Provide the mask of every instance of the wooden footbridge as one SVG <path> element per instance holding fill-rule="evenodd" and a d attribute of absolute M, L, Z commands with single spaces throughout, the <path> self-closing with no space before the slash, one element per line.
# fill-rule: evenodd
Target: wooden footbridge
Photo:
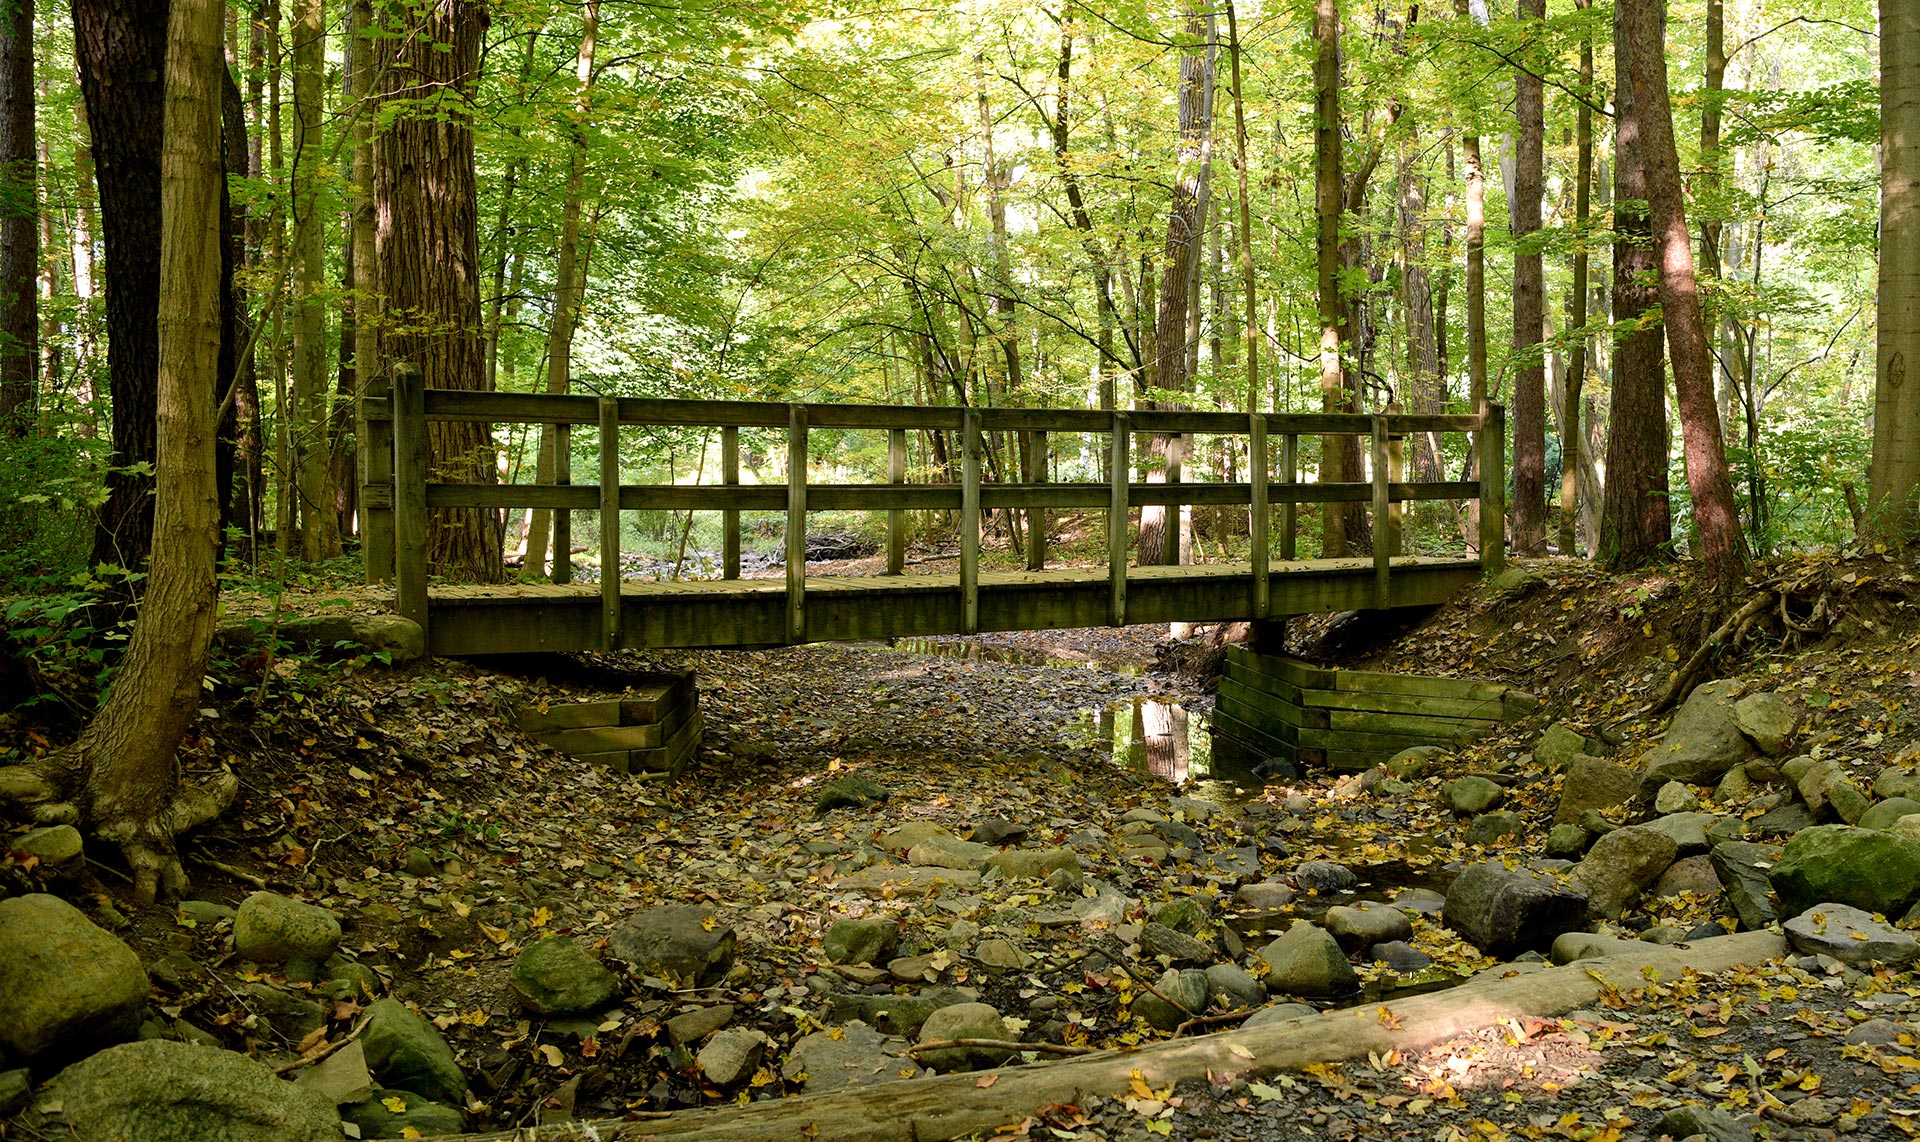
<path fill-rule="evenodd" d="M 452 655 L 658 647 L 757 647 L 805 642 L 1181 621 L 1257 620 L 1311 613 L 1438 603 L 1500 565 L 1503 548 L 1503 411 L 1496 405 L 1477 415 L 1303 414 L 831 405 L 496 393 L 422 388 L 418 372 L 401 368 L 391 390 L 368 400 L 367 533 L 371 576 L 391 565 L 398 611 L 424 626 L 433 654 Z M 429 584 L 427 513 L 447 508 L 549 509 L 556 521 L 552 582 L 480 587 Z M 553 484 L 466 484 L 429 481 L 429 421 L 546 424 L 557 430 L 559 463 Z M 1128 566 L 1129 512 L 1144 505 L 1248 505 L 1253 556 L 1249 562 L 1179 566 Z M 717 510 L 724 516 L 724 578 L 678 582 L 622 580 L 620 512 L 660 510 Z M 1040 544 L 1028 551 L 1027 571 L 982 571 L 979 538 L 983 510 L 1024 509 L 1032 522 L 1048 509 L 1105 510 L 1109 549 L 1105 568 L 1048 567 Z M 624 485 L 617 460 L 622 430 L 665 427 L 719 429 L 723 467 L 717 484 Z M 1134 440 L 1156 433 L 1248 437 L 1249 479 L 1243 483 L 1133 483 Z M 1108 482 L 1014 483 L 982 480 L 983 440 L 1007 432 L 1043 458 L 1049 433 L 1105 436 Z M 888 575 L 863 577 L 807 575 L 805 557 L 806 513 L 827 509 L 889 512 Z M 1480 500 L 1478 552 L 1454 558 L 1396 556 L 1401 505 L 1411 500 Z M 891 481 L 885 484 L 814 483 L 809 476 L 809 431 L 815 429 L 870 430 L 887 434 Z M 1298 504 L 1368 504 L 1377 541 L 1371 558 L 1295 559 Z M 1405 482 L 1400 442 L 1411 433 L 1472 433 L 1482 475 L 1475 481 Z M 906 512 L 957 512 L 960 549 L 958 574 L 905 574 Z M 1368 443 L 1371 477 L 1364 483 L 1301 483 L 1296 458 L 1300 436 L 1350 435 Z M 740 578 L 741 511 L 785 511 L 786 558 L 784 578 Z M 907 433 L 951 432 L 959 445 L 961 484 L 907 484 Z M 787 458 L 785 486 L 739 483 L 741 430 L 785 429 Z M 571 583 L 569 512 L 598 512 L 600 576 L 597 583 Z M 576 425 L 598 430 L 599 471 L 592 485 L 571 482 L 569 436 Z"/>

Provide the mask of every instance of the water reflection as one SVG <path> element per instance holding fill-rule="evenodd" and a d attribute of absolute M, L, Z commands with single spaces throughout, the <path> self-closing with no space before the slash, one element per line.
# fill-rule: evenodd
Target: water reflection
<path fill-rule="evenodd" d="M 1114 762 L 1132 770 L 1162 778 L 1189 795 L 1224 804 L 1248 799 L 1260 793 L 1264 783 L 1252 770 L 1260 760 L 1224 740 L 1216 743 L 1210 734 L 1203 714 L 1189 710 L 1183 703 L 1148 697 L 1136 697 L 1127 702 L 1084 712 L 1073 723 L 1078 742 L 1108 755 Z"/>

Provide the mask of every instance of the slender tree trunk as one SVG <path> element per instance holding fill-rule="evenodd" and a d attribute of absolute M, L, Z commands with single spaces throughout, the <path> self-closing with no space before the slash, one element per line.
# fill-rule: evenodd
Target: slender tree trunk
<path fill-rule="evenodd" d="M 1517 156 L 1510 206 L 1510 224 L 1515 246 L 1513 300 L 1513 413 L 1512 496 L 1513 542 L 1517 554 L 1543 554 L 1546 529 L 1545 477 L 1544 328 L 1545 308 L 1542 254 L 1535 235 L 1540 231 L 1544 170 L 1544 113 L 1543 84 L 1529 49 L 1529 65 L 1516 69 Z M 1520 0 L 1521 26 L 1534 28 L 1528 37 L 1537 38 L 1544 16 L 1544 0 Z"/>
<path fill-rule="evenodd" d="M 1315 191 L 1319 373 L 1323 412 L 1346 412 L 1346 395 L 1341 354 L 1346 335 L 1346 316 L 1339 286 L 1340 242 L 1339 225 L 1343 206 L 1339 47 L 1339 12 L 1337 0 L 1316 0 L 1314 27 L 1315 147 Z M 1322 506 L 1322 556 L 1332 558 L 1348 554 L 1345 513 L 1331 504 Z M 1346 468 L 1351 439 L 1338 433 L 1322 437 L 1320 480 L 1339 480 Z"/>
<path fill-rule="evenodd" d="M 34 421 L 39 355 L 38 278 L 41 270 L 35 120 L 36 99 L 33 42 L 33 0 L 13 0 L 0 11 L 0 434 L 24 436 Z"/>
<path fill-rule="evenodd" d="M 1242 280 L 1244 307 L 1246 409 L 1251 413 L 1261 409 L 1259 354 L 1260 325 L 1258 320 L 1256 279 L 1253 255 L 1248 178 L 1247 136 L 1243 85 L 1240 66 L 1240 49 L 1235 6 L 1228 0 L 1226 7 L 1229 31 L 1229 48 L 1235 122 L 1235 156 L 1238 253 Z"/>
<path fill-rule="evenodd" d="M 72 264 L 72 284 L 76 300 L 75 326 L 76 332 L 73 368 L 79 387 L 75 397 L 90 409 L 93 405 L 95 361 L 97 356 L 95 299 L 97 294 L 94 267 L 94 242 L 97 231 L 97 198 L 90 132 L 86 116 L 86 104 L 84 98 L 72 100 L 74 125 L 73 176 L 74 209 L 69 247 Z"/>
<path fill-rule="evenodd" d="M 1667 89 L 1664 0 L 1621 0 L 1634 48 L 1627 74 L 1634 89 L 1633 107 L 1641 131 L 1650 217 L 1659 265 L 1658 289 L 1680 416 L 1694 520 L 1700 535 L 1699 556 L 1709 580 L 1725 593 L 1738 588 L 1748 563 L 1748 550 L 1728 475 L 1711 367 L 1711 355 L 1700 305 Z"/>
<path fill-rule="evenodd" d="M 1908 545 L 1920 538 L 1920 378 L 1913 373 L 1920 360 L 1920 9 L 1904 0 L 1881 0 L 1881 93 L 1882 171 L 1881 237 L 1873 451 L 1869 485 L 1869 524 L 1875 534 L 1892 545 Z"/>
<path fill-rule="evenodd" d="M 1582 36 L 1578 90 L 1582 100 L 1576 111 L 1575 225 L 1577 238 L 1568 303 L 1574 340 L 1569 351 L 1570 365 L 1561 396 L 1562 476 L 1560 507 L 1559 545 L 1561 555 L 1576 556 L 1581 498 L 1579 494 L 1581 459 L 1585 452 L 1580 415 L 1581 403 L 1587 368 L 1587 296 L 1589 261 L 1586 244 L 1591 208 L 1592 166 L 1592 112 L 1589 106 L 1593 93 L 1593 53 L 1591 36 Z M 1576 0 L 1577 7 L 1584 11 L 1591 7 L 1591 0 Z"/>
<path fill-rule="evenodd" d="M 391 323 L 381 330 L 385 357 L 418 365 L 429 388 L 480 389 L 485 375 L 479 289 L 477 213 L 471 102 L 478 71 L 479 45 L 488 20 L 486 5 L 472 0 L 436 0 L 416 10 L 405 34 L 381 41 L 386 57 L 382 100 L 395 114 L 375 138 L 376 261 Z M 436 513 L 429 522 L 429 559 L 445 573 L 480 582 L 497 582 L 503 575 L 500 515 L 489 509 L 458 509 Z M 487 425 L 456 423 L 429 426 L 430 466 L 439 481 L 492 484 L 496 477 L 494 446 Z"/>
<path fill-rule="evenodd" d="M 513 213 L 521 180 L 529 160 L 524 153 L 507 163 L 499 195 L 499 205 L 495 221 L 495 246 L 498 256 L 492 262 L 492 287 L 487 301 L 485 387 L 489 391 L 497 389 L 500 366 L 500 348 L 505 318 L 511 318 L 518 300 L 518 291 L 506 288 L 510 262 L 516 279 L 520 270 L 519 243 L 510 240 L 515 232 Z M 535 49 L 543 28 L 535 27 L 529 31 L 527 44 L 521 60 L 520 80 L 523 89 L 531 88 L 536 57 Z M 516 142 L 524 136 L 522 124 L 516 119 L 508 128 L 508 136 Z"/>
<path fill-rule="evenodd" d="M 236 492 L 226 512 L 248 536 L 248 555 L 255 555 L 264 523 L 263 514 L 265 504 L 263 414 L 258 385 L 259 351 L 249 328 L 234 399 Z M 248 18 L 248 60 L 243 111 L 247 127 L 244 169 L 247 176 L 258 181 L 265 177 L 264 135 L 264 94 L 266 70 L 266 27 L 258 12 Z M 259 214 L 244 205 L 239 207 L 243 265 L 256 271 L 264 263 L 264 221 Z M 236 298 L 236 303 L 250 309 L 244 299 Z M 235 157 L 229 154 L 230 168 Z"/>
<path fill-rule="evenodd" d="M 350 0 L 348 66 L 352 99 L 359 106 L 353 123 L 352 184 L 349 195 L 352 278 L 354 391 L 356 439 L 367 440 L 363 404 L 370 381 L 386 369 L 380 353 L 381 321 L 384 308 L 375 243 L 376 219 L 374 192 L 373 137 L 378 98 L 377 84 L 378 50 L 370 37 L 374 29 L 373 0 Z M 367 542 L 363 520 L 362 545 L 365 575 L 368 582 L 388 580 L 394 571 L 390 564 L 376 567 L 371 561 L 380 547 Z M 355 479 L 364 486 L 368 476 L 369 456 L 364 448 L 355 448 Z"/>
<path fill-rule="evenodd" d="M 61 293 L 61 269 L 65 258 L 57 228 L 65 212 L 43 204 L 38 211 L 39 279 L 41 370 L 40 391 L 50 396 L 61 392 L 65 384 L 65 349 L 68 338 L 58 310 L 50 303 Z M 42 177 L 51 185 L 54 170 L 47 133 L 36 131 L 34 140 L 35 160 Z M 37 103 L 43 106 L 49 103 L 52 89 L 46 68 L 36 73 Z"/>
<path fill-rule="evenodd" d="M 1406 339 L 1407 383 L 1404 405 L 1411 413 L 1424 414 L 1444 412 L 1445 385 L 1440 363 L 1434 292 L 1427 264 L 1426 234 L 1427 228 L 1425 187 L 1418 168 L 1419 134 L 1409 118 L 1397 165 L 1399 227 L 1401 251 L 1401 301 Z M 1437 435 L 1420 432 L 1414 439 L 1414 468 L 1420 480 L 1440 479 Z"/>
<path fill-rule="evenodd" d="M 294 310 L 292 395 L 302 555 L 311 563 L 339 555 L 341 547 L 327 437 L 328 418 L 327 349 L 325 288 L 324 225 L 319 208 L 320 168 L 324 143 L 321 136 L 325 34 L 324 0 L 293 0 L 291 30 L 293 69 L 294 123 L 291 181 L 293 271 L 292 296 Z"/>
<path fill-rule="evenodd" d="M 1611 571 L 1631 570 L 1661 559 L 1672 537 L 1668 481 L 1668 431 L 1661 331 L 1656 310 L 1657 292 L 1650 281 L 1659 272 L 1644 204 L 1647 198 L 1642 117 L 1633 85 L 1623 81 L 1616 86 L 1613 190 L 1614 232 L 1611 308 L 1615 332 L 1600 559 Z M 1637 49 L 1626 27 L 1624 10 L 1616 5 L 1613 33 L 1617 75 L 1632 68 Z"/>

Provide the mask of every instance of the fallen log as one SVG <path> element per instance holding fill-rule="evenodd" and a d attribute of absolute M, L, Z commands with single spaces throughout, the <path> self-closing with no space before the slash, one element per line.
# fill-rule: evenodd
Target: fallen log
<path fill-rule="evenodd" d="M 1483 979 L 1398 1002 L 1385 1016 L 1376 1004 L 1255 1028 L 1246 1028 L 1041 1064 L 888 1083 L 748 1104 L 689 1110 L 663 1120 L 574 1122 L 455 1138 L 470 1142 L 642 1142 L 655 1139 L 696 1138 L 703 1142 L 781 1142 L 802 1137 L 823 1142 L 943 1142 L 1018 1121 L 1039 1107 L 1126 1094 L 1136 1071 L 1153 1088 L 1191 1079 L 1261 1076 L 1314 1063 L 1357 1059 L 1394 1050 L 1410 1053 L 1513 1016 L 1550 1017 L 1597 1003 L 1609 991 L 1628 992 L 1648 985 L 1650 971 L 1669 981 L 1689 970 L 1705 975 L 1760 964 L 1785 954 L 1784 937 L 1764 931 L 1640 949 L 1502 979 Z"/>

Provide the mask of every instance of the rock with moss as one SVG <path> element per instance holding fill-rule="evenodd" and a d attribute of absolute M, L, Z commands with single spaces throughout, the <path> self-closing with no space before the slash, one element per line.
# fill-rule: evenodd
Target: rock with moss
<path fill-rule="evenodd" d="M 32 894 L 0 901 L 0 1055 L 31 1059 L 46 1052 L 74 1054 L 133 1037 L 140 1025 L 151 982 L 138 957 L 121 939 L 100 927 L 67 901 L 48 894 Z"/>
<path fill-rule="evenodd" d="M 619 993 L 618 978 L 586 949 L 569 937 L 553 934 L 521 950 L 509 974 L 509 985 L 521 1005 L 532 1013 L 542 1015 L 566 1015 L 587 1013 L 605 1006 Z"/>
<path fill-rule="evenodd" d="M 62 1071 L 42 1091 L 28 1126 L 40 1136 L 85 1139 L 133 1139 L 151 1142 L 336 1142 L 340 1137 L 339 1117 L 330 1099 L 277 1077 L 268 1065 L 235 1052 L 160 1038 L 107 1048 Z"/>

